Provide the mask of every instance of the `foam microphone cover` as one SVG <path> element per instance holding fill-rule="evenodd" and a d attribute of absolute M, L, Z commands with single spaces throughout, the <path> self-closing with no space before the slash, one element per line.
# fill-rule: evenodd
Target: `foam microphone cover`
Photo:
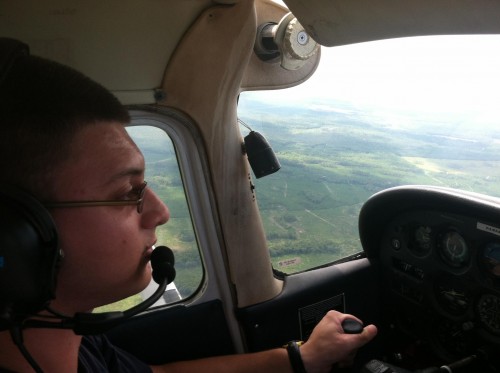
<path fill-rule="evenodd" d="M 174 280 L 176 275 L 176 271 L 174 267 L 175 261 L 174 255 L 171 249 L 165 246 L 159 246 L 153 250 L 151 257 L 152 275 L 153 279 L 156 283 L 161 284 L 164 280 L 166 278 L 169 284 Z"/>

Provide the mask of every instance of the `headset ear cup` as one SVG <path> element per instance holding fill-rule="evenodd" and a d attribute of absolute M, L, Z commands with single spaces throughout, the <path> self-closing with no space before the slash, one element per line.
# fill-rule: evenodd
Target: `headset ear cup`
<path fill-rule="evenodd" d="M 49 301 L 54 298 L 57 276 L 57 269 L 61 259 L 56 228 L 52 218 L 48 211 L 33 197 L 29 194 L 12 186 L 2 185 L 0 189 L 0 329 L 5 328 L 15 319 L 22 319 L 24 315 L 34 314 L 44 308 Z"/>

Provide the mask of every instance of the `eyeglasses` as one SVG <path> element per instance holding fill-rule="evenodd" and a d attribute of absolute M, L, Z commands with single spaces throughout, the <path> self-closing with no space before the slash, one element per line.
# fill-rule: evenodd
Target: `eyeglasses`
<path fill-rule="evenodd" d="M 89 201 L 74 201 L 52 202 L 48 202 L 42 204 L 48 208 L 63 208 L 84 207 L 107 206 L 116 206 L 137 205 L 137 211 L 139 214 L 143 211 L 144 199 L 147 183 L 145 180 L 144 183 L 138 188 L 131 192 L 137 195 L 137 199 L 123 200 L 111 200 Z"/>

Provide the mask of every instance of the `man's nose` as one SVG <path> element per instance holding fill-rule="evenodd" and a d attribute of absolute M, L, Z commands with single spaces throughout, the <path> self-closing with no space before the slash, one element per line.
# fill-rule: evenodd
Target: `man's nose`
<path fill-rule="evenodd" d="M 168 207 L 151 188 L 147 188 L 144 197 L 145 198 L 143 211 L 142 214 L 143 225 L 148 228 L 153 228 L 160 225 L 164 224 L 168 221 L 170 217 L 170 213 Z"/>

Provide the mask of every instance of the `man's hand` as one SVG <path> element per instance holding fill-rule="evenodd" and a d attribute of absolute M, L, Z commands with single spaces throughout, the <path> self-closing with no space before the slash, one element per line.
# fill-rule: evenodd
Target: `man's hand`
<path fill-rule="evenodd" d="M 369 325 L 363 328 L 362 332 L 358 334 L 349 334 L 345 333 L 342 327 L 342 322 L 347 319 L 353 319 L 362 323 L 359 319 L 351 315 L 342 313 L 335 311 L 329 311 L 314 329 L 308 341 L 302 345 L 300 350 L 303 362 L 308 373 L 317 373 L 330 372 L 332 366 L 337 363 L 351 363 L 357 349 L 373 339 L 377 333 L 377 328 L 373 325 Z"/>

